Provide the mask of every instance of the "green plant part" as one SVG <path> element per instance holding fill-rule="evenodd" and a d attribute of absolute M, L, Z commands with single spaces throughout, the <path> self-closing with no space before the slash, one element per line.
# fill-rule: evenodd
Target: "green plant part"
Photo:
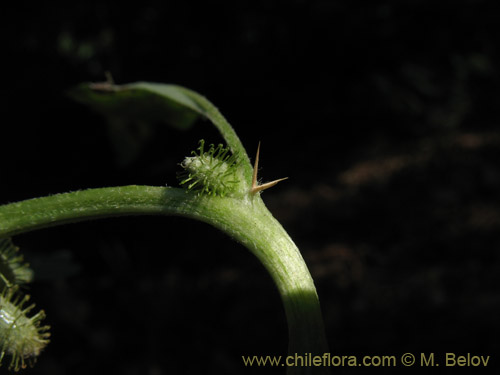
<path fill-rule="evenodd" d="M 43 310 L 28 318 L 28 313 L 36 306 L 33 304 L 26 308 L 22 307 L 31 297 L 22 294 L 19 290 L 19 286 L 31 282 L 33 278 L 33 273 L 29 267 L 24 261 L 23 256 L 19 254 L 19 250 L 12 242 L 10 238 L 0 239 L 0 366 L 6 354 L 12 357 L 9 366 L 10 370 L 18 371 L 28 365 L 32 366 L 35 362 L 37 357 L 48 342 L 49 333 L 48 326 L 39 326 L 45 315 Z"/>
<path fill-rule="evenodd" d="M 197 191 L 201 193 L 216 196 L 243 196 L 247 190 L 241 170 L 239 166 L 241 162 L 237 154 L 231 154 L 229 148 L 219 144 L 216 148 L 212 143 L 209 147 L 208 151 L 204 152 L 205 140 L 200 140 L 198 149 L 198 152 L 193 151 L 191 157 L 186 157 L 181 164 L 185 171 L 178 174 L 181 186 L 186 186 L 188 190 Z"/>
<path fill-rule="evenodd" d="M 8 369 L 18 371 L 34 364 L 41 351 L 48 344 L 50 335 L 48 326 L 41 326 L 41 322 L 44 318 L 45 314 L 43 310 L 30 317 L 28 315 L 35 306 L 34 303 L 26 308 L 22 307 L 29 301 L 29 296 L 23 296 L 19 294 L 16 287 L 12 288 L 6 288 L 0 295 L 0 364 L 6 354 L 11 355 L 11 360 Z"/>
<path fill-rule="evenodd" d="M 12 242 L 10 238 L 4 239 L 0 239 L 0 292 L 6 288 L 11 288 L 17 285 L 27 284 L 33 280 L 33 273 L 28 264 L 24 263 L 23 256 L 18 252 L 19 250 Z"/>
<path fill-rule="evenodd" d="M 108 82 L 103 84 L 83 84 L 71 92 L 72 96 L 103 114 L 116 124 L 127 121 L 145 111 L 149 120 L 161 118 L 176 123 L 177 127 L 188 127 L 198 118 L 208 119 L 219 131 L 228 147 L 211 145 L 206 151 L 203 140 L 197 151 L 181 163 L 185 170 L 180 180 L 182 188 L 143 186 L 129 186 L 93 189 L 53 195 L 0 206 L 0 238 L 57 225 L 107 217 L 129 215 L 177 215 L 195 219 L 208 223 L 224 232 L 245 246 L 260 260 L 271 276 L 280 294 L 285 310 L 289 332 L 289 346 L 288 351 L 290 355 L 309 353 L 313 355 L 322 355 L 328 351 L 320 306 L 314 283 L 299 250 L 283 228 L 265 206 L 260 193 L 283 179 L 259 185 L 257 176 L 260 146 L 253 167 L 244 147 L 231 126 L 215 107 L 201 95 L 180 86 L 155 84 L 142 82 L 120 86 Z M 304 367 L 287 367 L 288 375 L 325 374 L 330 373 L 326 367 Z"/>

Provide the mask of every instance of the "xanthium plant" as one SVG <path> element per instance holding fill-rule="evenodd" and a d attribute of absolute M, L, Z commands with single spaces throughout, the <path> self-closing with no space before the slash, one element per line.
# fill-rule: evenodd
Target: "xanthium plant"
<path fill-rule="evenodd" d="M 328 348 L 319 301 L 312 277 L 297 247 L 285 230 L 269 211 L 261 198 L 261 192 L 277 184 L 282 179 L 260 184 L 257 177 L 258 172 L 260 144 L 257 150 L 253 166 L 236 132 L 214 105 L 198 93 L 181 86 L 144 82 L 122 85 L 107 82 L 100 84 L 81 84 L 72 93 L 73 98 L 87 105 L 114 121 L 116 116 L 122 116 L 121 120 L 127 121 L 146 111 L 148 120 L 171 120 L 177 128 L 187 129 L 199 119 L 209 120 L 218 130 L 226 145 L 206 145 L 203 139 L 192 154 L 181 162 L 183 170 L 178 176 L 180 187 L 132 185 L 81 190 L 25 200 L 0 206 L 0 333 L 0 361 L 7 355 L 12 357 L 9 368 L 18 370 L 32 364 L 49 341 L 48 327 L 41 324 L 44 311 L 31 315 L 35 305 L 24 307 L 29 297 L 23 295 L 19 286 L 31 281 L 31 272 L 10 241 L 12 236 L 52 226 L 123 215 L 169 215 L 182 216 L 205 222 L 222 231 L 244 246 L 257 257 L 269 273 L 282 299 L 288 326 L 289 354 L 300 353 L 322 354 L 328 352 Z M 324 375 L 330 373 L 326 367 L 297 366 L 286 369 L 288 375 Z M 151 102 L 155 107 L 155 111 L 151 111 Z"/>

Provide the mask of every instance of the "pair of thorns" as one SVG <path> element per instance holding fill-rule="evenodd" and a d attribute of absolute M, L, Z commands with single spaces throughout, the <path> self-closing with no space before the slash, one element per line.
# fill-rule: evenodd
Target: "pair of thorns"
<path fill-rule="evenodd" d="M 258 167 L 260 150 L 260 142 L 259 142 L 256 154 L 253 172 L 252 182 L 252 186 L 250 190 L 250 194 L 255 194 L 261 191 L 265 190 L 274 186 L 279 182 L 287 179 L 289 177 L 282 178 L 268 182 L 263 184 L 259 184 L 257 180 Z"/>

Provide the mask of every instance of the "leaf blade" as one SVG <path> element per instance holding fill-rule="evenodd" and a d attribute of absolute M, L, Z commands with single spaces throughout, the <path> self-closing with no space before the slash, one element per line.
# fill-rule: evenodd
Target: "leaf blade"
<path fill-rule="evenodd" d="M 128 121 L 137 121 L 149 123 L 161 121 L 166 122 L 179 129 L 189 129 L 199 117 L 208 119 L 218 130 L 233 153 L 238 152 L 243 159 L 244 176 L 251 181 L 252 169 L 247 153 L 235 131 L 229 123 L 215 106 L 203 96 L 196 92 L 178 85 L 147 82 L 142 81 L 123 85 L 115 85 L 109 82 L 101 83 L 83 83 L 70 90 L 69 95 L 77 101 L 87 105 L 105 116 L 111 121 L 122 118 Z"/>

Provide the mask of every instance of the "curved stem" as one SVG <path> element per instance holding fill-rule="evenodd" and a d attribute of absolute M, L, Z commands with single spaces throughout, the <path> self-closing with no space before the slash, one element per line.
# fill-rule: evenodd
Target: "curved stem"
<path fill-rule="evenodd" d="M 164 187 L 138 186 L 131 186 L 91 189 L 32 199 L 0 206 L 0 238 L 7 237 L 37 229 L 68 223 L 113 216 L 134 215 L 179 215 L 204 221 L 220 229 L 244 245 L 258 257 L 271 275 L 279 290 L 285 309 L 289 330 L 289 355 L 303 355 L 307 353 L 314 355 L 321 355 L 328 351 L 319 303 L 314 284 L 306 265 L 296 246 L 282 227 L 267 209 L 258 195 L 241 199 L 215 197 L 198 195 L 181 189 Z M 329 370 L 325 367 L 288 367 L 288 374 L 326 374 Z"/>

